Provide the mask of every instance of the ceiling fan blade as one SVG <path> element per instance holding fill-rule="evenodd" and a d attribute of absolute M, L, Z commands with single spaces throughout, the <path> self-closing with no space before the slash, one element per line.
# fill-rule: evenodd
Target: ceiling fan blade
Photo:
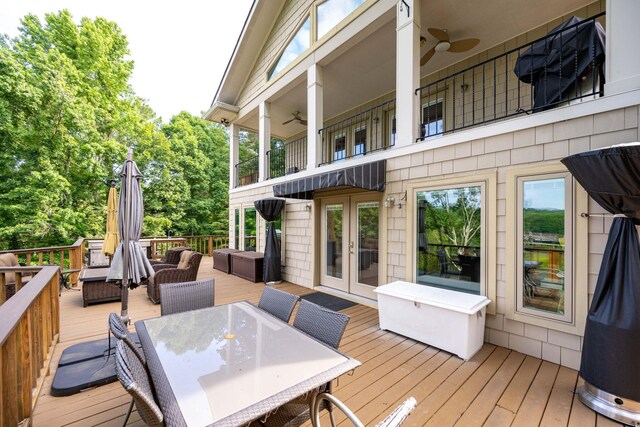
<path fill-rule="evenodd" d="M 455 53 L 460 52 L 464 52 L 472 49 L 478 45 L 480 41 L 479 39 L 472 38 L 470 39 L 465 39 L 451 42 L 450 48 L 446 51 Z"/>
<path fill-rule="evenodd" d="M 435 53 L 435 46 L 432 48 L 423 55 L 420 62 L 420 66 L 422 66 L 426 64 L 432 57 Z"/>
<path fill-rule="evenodd" d="M 282 123 L 282 125 L 285 125 L 290 123 L 296 120 L 296 118 L 293 118 L 289 120 Z"/>
<path fill-rule="evenodd" d="M 441 29 L 435 28 L 428 28 L 428 32 L 434 37 L 440 41 L 449 41 L 449 36 L 447 32 Z"/>
<path fill-rule="evenodd" d="M 301 125 L 306 126 L 307 124 L 307 120 L 304 120 L 300 119 L 299 122 Z"/>

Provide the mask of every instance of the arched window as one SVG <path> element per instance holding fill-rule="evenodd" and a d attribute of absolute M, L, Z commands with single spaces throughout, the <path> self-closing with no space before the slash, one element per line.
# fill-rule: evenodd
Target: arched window
<path fill-rule="evenodd" d="M 269 79 L 278 74 L 279 72 L 296 59 L 299 55 L 310 47 L 310 17 L 307 17 L 306 19 L 295 35 L 284 50 L 269 73 Z"/>
<path fill-rule="evenodd" d="M 326 34 L 347 16 L 363 3 L 364 3 L 364 0 L 327 0 L 317 6 L 317 39 L 319 39 Z"/>

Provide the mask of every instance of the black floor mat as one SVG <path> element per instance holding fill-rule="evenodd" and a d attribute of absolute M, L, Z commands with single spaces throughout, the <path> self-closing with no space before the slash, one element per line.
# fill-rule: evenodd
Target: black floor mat
<path fill-rule="evenodd" d="M 348 308 L 357 304 L 357 303 L 350 301 L 328 294 L 320 292 L 313 293 L 301 296 L 301 298 L 319 305 L 334 311 L 340 311 L 344 309 Z"/>

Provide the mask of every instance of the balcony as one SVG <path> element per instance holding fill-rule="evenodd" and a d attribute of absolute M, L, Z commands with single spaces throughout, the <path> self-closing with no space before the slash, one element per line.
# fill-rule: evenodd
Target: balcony
<path fill-rule="evenodd" d="M 328 164 L 351 158 L 361 157 L 369 153 L 389 148 L 395 145 L 396 126 L 395 107 L 395 99 L 392 99 L 326 126 L 319 130 L 322 140 L 322 157 L 320 165 Z"/>
<path fill-rule="evenodd" d="M 259 179 L 259 156 L 253 156 L 235 165 L 236 173 L 235 172 L 236 180 L 235 187 L 245 186 L 250 184 L 257 183 Z"/>
<path fill-rule="evenodd" d="M 303 137 L 284 143 L 277 143 L 271 150 L 267 151 L 267 163 L 269 167 L 269 178 L 275 178 L 295 173 L 306 169 L 307 161 L 307 138 Z"/>
<path fill-rule="evenodd" d="M 415 92 L 421 101 L 421 122 L 419 126 L 419 140 L 521 115 L 528 115 L 584 100 L 597 98 L 603 95 L 603 71 L 604 53 L 597 38 L 591 31 L 604 20 L 604 12 L 566 27 L 468 68 L 419 87 Z"/>

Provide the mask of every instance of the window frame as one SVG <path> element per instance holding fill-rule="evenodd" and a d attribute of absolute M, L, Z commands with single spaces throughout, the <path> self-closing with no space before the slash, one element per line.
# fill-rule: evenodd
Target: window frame
<path fill-rule="evenodd" d="M 552 162 L 545 164 L 526 167 L 513 167 L 507 171 L 506 194 L 505 292 L 506 300 L 505 318 L 545 328 L 582 336 L 584 332 L 588 308 L 588 259 L 589 255 L 588 244 L 588 220 L 580 217 L 580 212 L 588 212 L 588 195 L 577 183 L 560 162 Z M 523 310 L 518 308 L 518 274 L 523 274 L 522 268 L 518 266 L 522 258 L 518 248 L 519 230 L 519 201 L 518 184 L 520 178 L 527 180 L 536 180 L 563 174 L 568 176 L 572 200 L 571 211 L 572 235 L 565 237 L 565 249 L 571 244 L 571 269 L 569 277 L 572 278 L 571 294 L 567 295 L 567 280 L 565 280 L 565 316 L 571 320 L 563 320 L 546 315 L 537 310 Z M 568 259 L 565 252 L 565 266 Z"/>
<path fill-rule="evenodd" d="M 573 288 L 575 282 L 573 278 L 574 219 L 574 201 L 572 185 L 572 176 L 567 172 L 552 173 L 539 175 L 516 176 L 516 263 L 516 312 L 537 317 L 571 323 L 573 314 Z M 564 179 L 564 201 L 565 205 L 564 222 L 565 249 L 564 256 L 565 271 L 563 288 L 565 310 L 563 315 L 556 314 L 526 307 L 524 299 L 524 233 L 523 229 L 524 223 L 524 186 L 526 182 L 550 180 L 559 178 Z M 566 244 L 568 236 L 570 244 Z"/>
<path fill-rule="evenodd" d="M 281 75 L 301 58 L 305 52 L 309 51 L 313 47 L 315 39 L 313 35 L 315 30 L 314 23 L 315 18 L 309 13 L 305 13 L 283 45 L 270 63 L 267 69 L 266 76 L 266 81 L 272 81 L 276 78 Z M 289 47 L 307 21 L 309 21 L 309 34 L 308 47 L 297 55 L 294 59 L 287 64 L 279 71 L 275 73 L 275 69 L 278 65 L 287 48 Z"/>
<path fill-rule="evenodd" d="M 496 271 L 496 258 L 497 196 L 497 172 L 490 172 L 455 176 L 442 179 L 418 180 L 407 184 L 407 213 L 406 242 L 411 245 L 407 250 L 407 264 L 405 274 L 405 280 L 415 283 L 417 272 L 416 268 L 417 250 L 417 191 L 431 191 L 440 189 L 481 186 L 481 219 L 483 227 L 481 229 L 481 270 L 480 295 L 486 296 L 490 301 L 487 310 L 487 314 L 496 314 L 497 300 Z"/>
<path fill-rule="evenodd" d="M 420 136 L 427 139 L 444 135 L 446 131 L 446 119 L 445 121 L 446 112 L 445 97 L 440 97 L 436 98 L 430 101 L 428 96 L 427 98 L 423 98 L 423 101 L 421 107 L 421 116 L 420 114 L 421 128 L 422 128 L 425 122 L 424 119 L 426 113 L 427 115 L 432 106 L 435 106 L 437 112 L 437 105 L 440 104 L 442 105 L 441 110 L 442 113 L 439 118 L 436 112 L 436 116 L 437 120 L 434 122 L 438 128 L 437 122 L 440 122 L 442 131 L 437 133 L 433 134 L 428 134 L 425 127 L 424 134 Z"/>

